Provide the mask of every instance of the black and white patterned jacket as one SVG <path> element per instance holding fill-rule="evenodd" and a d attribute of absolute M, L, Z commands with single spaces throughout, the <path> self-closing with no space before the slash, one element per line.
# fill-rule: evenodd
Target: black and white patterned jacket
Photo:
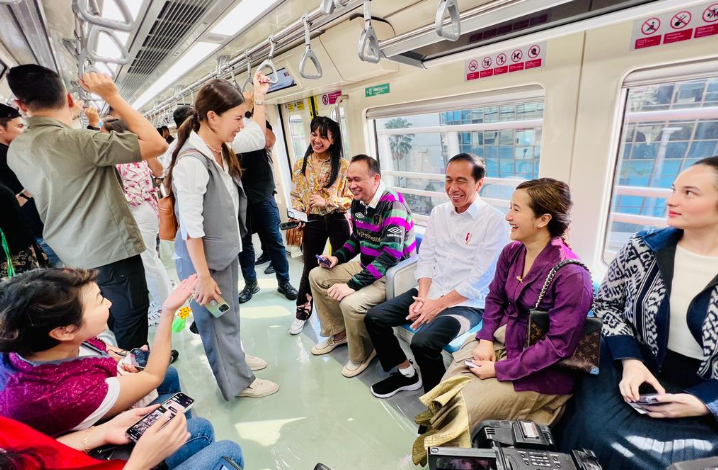
<path fill-rule="evenodd" d="M 603 320 L 603 334 L 614 360 L 632 358 L 640 359 L 654 372 L 660 369 L 667 351 L 669 329 L 670 287 L 672 282 L 676 246 L 682 235 L 682 230 L 668 228 L 644 231 L 634 235 L 620 251 L 611 264 L 594 302 L 594 313 Z M 687 317 L 687 327 L 703 350 L 703 356 L 698 373 L 705 381 L 685 391 L 700 399 L 718 419 L 718 275 L 692 301 Z"/>

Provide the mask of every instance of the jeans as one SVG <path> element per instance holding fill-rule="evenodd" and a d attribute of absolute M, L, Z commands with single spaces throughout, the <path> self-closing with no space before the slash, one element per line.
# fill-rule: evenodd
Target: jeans
<path fill-rule="evenodd" d="M 429 323 L 422 326 L 413 336 L 410 346 L 422 376 L 424 391 L 428 392 L 440 383 L 442 377 L 446 371 L 442 356 L 442 350 L 463 331 L 467 331 L 477 325 L 482 318 L 483 310 L 460 306 L 446 309 L 441 312 Z M 392 327 L 406 324 L 409 307 L 414 302 L 413 297 L 419 294 L 417 289 L 412 289 L 405 293 L 370 309 L 365 316 L 365 323 L 383 369 L 387 372 L 402 363 L 407 359 L 395 335 Z"/>
<path fill-rule="evenodd" d="M 50 267 L 54 267 L 59 268 L 64 266 L 64 264 L 59 258 L 55 252 L 50 248 L 43 238 L 38 237 L 36 240 L 37 244 L 40 246 L 47 256 L 49 261 Z"/>
<path fill-rule="evenodd" d="M 297 301 L 298 306 L 307 303 L 306 294 L 312 295 L 309 281 L 309 272 L 319 265 L 315 255 L 322 255 L 328 238 L 333 252 L 342 247 L 350 235 L 349 223 L 344 213 L 333 213 L 324 216 L 314 215 L 309 215 L 309 222 L 305 225 L 302 245 L 303 261 L 304 267 L 298 290 L 299 294 Z M 308 314 L 302 314 L 298 309 L 296 317 L 301 320 L 307 320 L 311 314 L 311 308 Z"/>
<path fill-rule="evenodd" d="M 150 203 L 146 201 L 138 206 L 130 206 L 130 209 L 140 230 L 146 249 L 141 255 L 142 260 L 145 270 L 147 283 L 150 294 L 152 298 L 152 306 L 153 310 L 158 310 L 164 303 L 171 291 L 171 284 L 169 276 L 165 268 L 160 259 L 156 249 L 156 241 L 159 231 L 159 218 L 157 213 Z"/>
<path fill-rule="evenodd" d="M 256 282 L 255 259 L 255 253 L 252 241 L 253 228 L 258 234 L 275 270 L 275 274 L 280 286 L 289 281 L 289 267 L 283 242 L 279 229 L 280 219 L 278 208 L 273 197 L 264 201 L 249 203 L 247 209 L 247 218 L 246 223 L 247 233 L 242 240 L 242 251 L 239 256 L 242 274 L 246 284 Z"/>
<path fill-rule="evenodd" d="M 195 418 L 187 420 L 187 427 L 190 437 L 186 443 L 172 455 L 165 459 L 165 463 L 169 469 L 185 470 L 214 469 L 221 463 L 224 457 L 228 457 L 240 467 L 244 466 L 242 451 L 238 444 L 230 441 L 214 442 L 214 431 L 210 422 L 202 418 Z"/>
<path fill-rule="evenodd" d="M 133 348 L 140 347 L 148 343 L 148 322 L 147 317 L 149 306 L 149 299 L 144 267 L 140 255 L 135 256 L 106 265 L 97 268 L 99 272 L 97 282 L 103 296 L 112 302 L 108 325 L 115 335 L 117 340 L 117 345 L 122 349 L 129 350 Z"/>

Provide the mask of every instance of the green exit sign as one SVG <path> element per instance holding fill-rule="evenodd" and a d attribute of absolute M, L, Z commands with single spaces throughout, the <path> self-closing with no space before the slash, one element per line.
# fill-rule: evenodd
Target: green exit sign
<path fill-rule="evenodd" d="M 370 87 L 365 88 L 365 97 L 370 97 L 390 93 L 390 86 L 389 82 L 384 84 L 378 85 Z"/>

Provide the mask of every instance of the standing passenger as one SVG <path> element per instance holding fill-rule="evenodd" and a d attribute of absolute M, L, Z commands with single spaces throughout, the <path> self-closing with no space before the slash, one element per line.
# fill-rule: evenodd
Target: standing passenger
<path fill-rule="evenodd" d="M 177 144 L 165 183 L 176 198 L 175 210 L 180 228 L 175 244 L 176 265 L 180 280 L 197 273 L 199 280 L 192 306 L 194 318 L 213 372 L 224 398 L 228 401 L 237 396 L 263 397 L 278 392 L 278 385 L 255 377 L 250 368 L 256 370 L 264 368 L 267 364 L 259 358 L 245 355 L 241 341 L 238 296 L 239 265 L 238 256 L 242 249 L 241 237 L 246 233 L 245 223 L 247 200 L 241 181 L 241 168 L 237 157 L 228 144 L 234 141 L 243 126 L 245 107 L 241 93 L 227 81 L 215 79 L 208 82 L 198 91 L 195 105 L 195 113 L 183 123 L 178 132 Z M 254 79 L 255 95 L 262 100 L 268 88 L 268 79 L 257 72 Z M 215 302 L 221 306 L 223 300 L 229 307 L 228 311 L 211 313 L 207 305 Z"/>
<path fill-rule="evenodd" d="M 326 117 L 315 117 L 310 124 L 311 131 L 310 144 L 303 159 L 297 161 L 293 167 L 291 199 L 293 208 L 308 214 L 309 223 L 305 225 L 302 246 L 304 268 L 300 282 L 297 303 L 296 316 L 288 332 L 294 335 L 299 334 L 312 313 L 312 301 L 309 283 L 309 272 L 318 265 L 316 256 L 322 254 L 328 238 L 333 250 L 341 248 L 349 237 L 350 229 L 346 214 L 351 204 L 351 198 L 346 179 L 348 163 L 343 154 L 342 138 L 339 125 L 334 121 Z"/>
<path fill-rule="evenodd" d="M 149 325 L 153 326 L 159 323 L 162 306 L 171 292 L 171 282 L 168 274 L 157 253 L 156 242 L 159 231 L 159 214 L 157 192 L 152 180 L 153 175 L 157 177 L 161 176 L 163 168 L 156 157 L 148 160 L 116 165 L 121 178 L 128 204 L 141 232 L 146 249 L 141 255 L 146 275 L 148 287 L 152 300 L 148 321 Z M 119 133 L 130 132 L 125 123 L 118 119 L 107 119 L 102 125 L 102 132 L 108 133 L 112 131 Z"/>
<path fill-rule="evenodd" d="M 386 300 L 385 278 L 387 270 L 417 252 L 411 213 L 400 193 L 387 188 L 381 180 L 377 161 L 366 155 L 356 155 L 352 160 L 347 171 L 347 181 L 354 198 L 351 207 L 353 233 L 342 248 L 335 251 L 333 256 L 327 256 L 328 263 L 322 263 L 310 272 L 309 280 L 321 325 L 321 335 L 328 338 L 312 347 L 312 354 L 317 355 L 327 354 L 339 345 L 349 344 L 349 360 L 341 372 L 347 378 L 355 377 L 365 370 L 376 354 L 364 322 L 366 311 Z M 357 254 L 361 254 L 359 260 L 352 260 Z"/>
<path fill-rule="evenodd" d="M 115 165 L 158 157 L 168 146 L 143 116 L 132 108 L 120 95 L 110 76 L 94 73 L 83 74 L 81 85 L 89 92 L 99 95 L 120 114 L 133 133 L 120 134 L 71 129 L 75 99 L 66 91 L 59 74 L 39 65 L 30 64 L 12 68 L 8 74 L 8 83 L 21 110 L 28 115 L 28 130 L 14 141 L 8 155 L 9 164 L 25 187 L 36 199 L 38 210 L 45 225 L 44 234 L 47 242 L 65 264 L 72 267 L 95 268 L 99 270 L 98 284 L 104 296 L 113 303 L 109 324 L 121 348 L 129 349 L 147 344 L 148 327 L 147 318 L 149 303 L 144 269 L 140 255 L 145 249 L 140 231 L 125 200 L 121 183 L 117 177 Z"/>

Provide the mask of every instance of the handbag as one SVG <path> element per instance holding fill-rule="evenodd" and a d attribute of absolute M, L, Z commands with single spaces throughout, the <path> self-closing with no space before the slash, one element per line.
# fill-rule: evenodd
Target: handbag
<path fill-rule="evenodd" d="M 158 203 L 159 219 L 159 239 L 174 242 L 178 228 L 178 225 L 174 210 L 175 198 L 170 190 L 169 194 L 161 198 Z"/>
<path fill-rule="evenodd" d="M 586 320 L 581 338 L 574 353 L 571 357 L 562 360 L 551 367 L 577 372 L 581 372 L 593 375 L 599 375 L 600 342 L 602 323 L 601 319 L 591 315 Z M 572 259 L 567 259 L 554 266 L 548 275 L 540 293 L 535 306 L 530 312 L 527 340 L 527 346 L 531 346 L 544 338 L 549 329 L 549 313 L 538 308 L 544 297 L 557 271 L 568 264 L 576 264 L 589 271 L 587 267 L 580 261 Z"/>

